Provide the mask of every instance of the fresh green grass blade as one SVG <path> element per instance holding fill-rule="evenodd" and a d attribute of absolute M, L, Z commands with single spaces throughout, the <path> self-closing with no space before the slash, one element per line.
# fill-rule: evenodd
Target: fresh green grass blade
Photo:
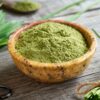
<path fill-rule="evenodd" d="M 0 39 L 0 48 L 6 45 L 8 41 L 8 38 L 4 38 Z"/>
<path fill-rule="evenodd" d="M 95 88 L 90 91 L 84 96 L 84 100 L 100 100 L 99 97 L 100 99 L 100 87 L 97 87 Z"/>
<path fill-rule="evenodd" d="M 99 39 L 100 38 L 100 34 L 94 29 L 91 30 L 96 34 L 96 35 Z"/>
<path fill-rule="evenodd" d="M 5 21 L 5 12 L 4 14 L 1 10 L 0 12 L 0 27 Z"/>
<path fill-rule="evenodd" d="M 76 2 L 74 2 L 72 3 L 66 6 L 65 6 L 62 8 L 47 15 L 41 18 L 41 20 L 46 19 L 47 19 L 51 18 L 57 14 L 61 13 L 62 11 L 67 10 L 67 9 L 72 7 L 76 5 L 78 5 L 85 1 L 86 0 L 80 0 Z"/>
<path fill-rule="evenodd" d="M 99 3 L 100 3 L 100 0 L 95 0 L 95 2 L 91 4 L 87 7 L 81 11 L 77 13 L 66 19 L 68 21 L 74 21 L 80 17 L 82 15 L 88 10 L 92 7 Z"/>
<path fill-rule="evenodd" d="M 80 17 L 82 13 L 83 12 L 80 12 L 76 13 L 77 14 L 70 16 L 72 17 L 67 18 L 67 21 L 74 21 Z"/>
<path fill-rule="evenodd" d="M 100 89 L 99 89 L 96 94 L 98 97 L 99 100 L 100 98 Z"/>
<path fill-rule="evenodd" d="M 18 28 L 21 26 L 21 23 L 16 21 L 11 21 L 13 22 L 8 22 L 6 25 L 2 26 L 1 30 L 0 28 L 0 38 L 4 37 L 5 35 L 7 37 Z"/>
<path fill-rule="evenodd" d="M 8 22 L 6 19 L 6 14 L 2 11 L 0 11 L 0 47 L 1 47 L 7 44 L 8 39 L 11 33 L 15 31 L 17 29 L 22 25 L 22 22 L 20 21 L 12 21 Z"/>

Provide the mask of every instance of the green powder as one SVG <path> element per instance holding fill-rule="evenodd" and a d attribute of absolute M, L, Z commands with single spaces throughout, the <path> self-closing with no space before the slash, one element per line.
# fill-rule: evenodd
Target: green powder
<path fill-rule="evenodd" d="M 19 11 L 23 11 L 24 12 L 36 10 L 40 8 L 40 4 L 31 2 L 32 1 L 16 1 L 13 7 L 15 10 Z"/>
<path fill-rule="evenodd" d="M 16 43 L 16 47 L 15 47 L 20 54 L 27 58 L 32 60 L 41 62 L 54 63 L 65 62 L 79 57 L 83 55 L 88 49 L 87 44 L 84 38 L 80 32 L 73 28 L 69 26 L 62 24 L 54 22 L 46 22 L 35 26 L 31 28 L 26 30 L 27 31 L 22 32 L 19 38 Z"/>

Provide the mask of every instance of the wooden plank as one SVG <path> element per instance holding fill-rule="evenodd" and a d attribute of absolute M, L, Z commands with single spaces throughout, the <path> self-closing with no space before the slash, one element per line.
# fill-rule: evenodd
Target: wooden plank
<path fill-rule="evenodd" d="M 50 85 L 48 84 L 38 83 L 33 80 L 32 80 L 25 76 L 16 69 L 15 65 L 12 60 L 7 50 L 7 48 L 5 49 L 0 50 L 0 84 L 4 84 L 8 86 L 13 89 L 14 94 L 13 95 L 13 96 L 6 100 L 67 100 L 75 100 L 75 95 L 74 97 L 75 92 L 75 88 L 78 83 L 88 81 L 93 81 L 100 80 L 100 47 L 99 42 L 100 44 L 100 39 L 97 38 L 97 41 L 98 43 L 96 52 L 91 64 L 89 66 L 86 70 L 82 75 L 78 77 L 73 80 L 70 80 L 63 83 Z M 83 24 L 89 27 L 90 28 L 95 28 L 100 34 L 100 10 L 93 11 L 89 12 L 86 13 L 75 22 L 77 22 L 81 24 Z M 46 4 L 47 2 L 47 1 L 52 4 L 53 2 L 52 0 L 41 0 L 39 1 Z M 7 16 L 12 19 L 12 17 L 16 19 L 17 18 L 19 18 L 18 15 L 11 15 L 11 14 Z M 34 19 L 33 17 L 29 16 L 30 17 L 26 16 L 21 18 L 26 18 L 25 20 L 27 21 L 28 19 Z M 69 16 L 65 16 L 64 17 L 60 17 L 57 19 L 65 19 Z M 61 5 L 56 1 L 55 2 L 57 2 L 57 5 Z M 62 0 L 63 2 L 66 0 Z M 60 4 L 60 1 L 58 0 L 59 2 Z M 38 13 L 37 16 L 39 16 Z M 35 19 L 36 21 L 36 18 Z"/>
<path fill-rule="evenodd" d="M 7 100 L 67 100 L 75 100 L 74 95 L 75 86 L 80 82 L 84 82 L 89 80 L 90 81 L 95 81 L 100 79 L 100 66 L 99 68 L 100 62 L 100 45 L 98 45 L 97 50 L 97 51 L 91 64 L 90 65 L 84 73 L 84 74 L 80 76 L 73 80 L 67 81 L 63 83 L 59 84 L 50 85 L 46 84 L 38 83 L 28 78 L 19 72 L 15 67 L 15 66 L 12 61 L 7 51 L 1 52 L 0 55 L 0 83 L 7 85 L 13 89 L 14 93 L 12 97 Z M 96 15 L 94 14 L 100 11 L 92 11 L 94 12 L 87 13 L 81 18 L 77 21 L 79 24 L 79 20 L 80 20 L 80 23 L 83 23 L 91 28 L 91 23 L 93 28 L 94 27 L 95 27 L 99 29 L 100 25 L 99 22 L 94 22 L 93 20 L 96 19 L 99 21 L 100 15 L 93 16 L 92 15 Z M 86 21 L 90 19 L 93 21 Z M 99 42 L 100 42 L 100 39 L 96 40 Z M 62 18 L 65 19 L 66 17 L 66 16 Z M 88 16 L 92 16 L 92 17 L 89 18 Z M 85 16 L 85 21 L 84 19 Z M 5 63 L 3 62 L 6 61 Z"/>
<path fill-rule="evenodd" d="M 74 0 L 54 0 L 56 1 L 52 0 L 36 0 L 36 1 L 41 3 L 42 4 L 42 8 L 40 10 L 33 14 L 26 14 L 28 15 L 18 14 L 20 15 L 13 13 L 9 12 L 5 12 L 7 13 L 7 18 L 12 20 L 13 19 L 19 20 L 20 17 L 20 20 L 30 21 L 31 22 L 37 20 L 38 20 L 42 17 L 54 11 L 55 10 L 56 10 L 60 8 L 64 7 L 64 6 L 76 1 L 79 1 L 77 0 L 72 1 Z M 68 10 L 66 10 L 60 14 L 56 16 L 61 16 L 68 15 L 74 13 L 78 11 L 80 11 L 80 9 L 82 9 L 92 2 L 95 2 L 92 0 L 85 0 L 87 1 L 79 6 L 74 7 Z M 93 10 L 94 9 L 100 8 L 100 4 L 96 5 L 94 8 L 90 8 Z"/>

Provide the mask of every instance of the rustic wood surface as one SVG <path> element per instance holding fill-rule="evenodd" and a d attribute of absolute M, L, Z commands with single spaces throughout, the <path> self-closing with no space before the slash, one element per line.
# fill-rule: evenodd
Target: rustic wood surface
<path fill-rule="evenodd" d="M 85 71 L 82 75 L 72 80 L 67 81 L 63 83 L 55 84 L 47 84 L 39 83 L 35 81 L 30 79 L 26 76 L 25 76 L 21 73 L 19 71 L 15 66 L 7 50 L 7 47 L 1 49 L 0 52 L 0 84 L 3 84 L 9 86 L 12 90 L 13 88 L 13 95 L 9 98 L 6 100 L 77 100 L 75 96 L 75 91 L 76 85 L 82 82 L 91 81 L 95 81 L 100 80 L 100 40 L 97 36 L 97 49 L 92 61 L 88 68 Z M 38 20 L 40 18 L 48 13 L 49 13 L 69 3 L 74 1 L 76 0 L 37 0 L 43 5 L 42 7 L 39 11 L 34 14 L 28 15 L 21 15 L 15 14 L 11 12 L 6 11 L 4 12 L 7 12 L 7 19 L 12 20 L 10 19 L 14 19 L 18 20 L 21 19 L 25 21 L 26 22 L 30 22 Z M 78 23 L 83 24 L 89 27 L 90 28 L 94 28 L 99 34 L 100 32 L 100 4 L 98 5 L 95 6 L 95 7 L 88 11 L 77 20 L 75 21 Z M 60 15 L 56 16 L 58 20 L 59 19 L 63 19 L 66 20 L 67 17 L 73 14 L 81 9 L 88 3 L 89 3 L 95 0 L 85 0 L 88 1 L 87 3 L 80 6 L 78 6 L 62 13 Z"/>

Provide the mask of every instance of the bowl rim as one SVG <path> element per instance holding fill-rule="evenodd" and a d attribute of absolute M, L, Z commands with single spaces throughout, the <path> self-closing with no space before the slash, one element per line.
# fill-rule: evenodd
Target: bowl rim
<path fill-rule="evenodd" d="M 34 67 L 38 67 L 42 68 L 43 67 L 47 67 L 51 68 L 53 67 L 55 68 L 59 66 L 67 66 L 79 64 L 84 61 L 86 60 L 94 54 L 96 47 L 96 39 L 92 31 L 86 27 L 82 25 L 71 22 L 69 22 L 62 20 L 44 20 L 40 21 L 34 22 L 27 24 L 29 25 L 26 25 L 19 29 L 11 35 L 8 41 L 8 49 L 12 57 L 19 61 L 20 62 L 24 64 L 26 64 L 33 67 L 34 65 Z M 19 53 L 18 52 L 15 48 L 15 44 L 18 37 L 19 34 L 20 36 L 20 33 L 36 25 L 43 23 L 44 23 L 47 22 L 54 22 L 61 23 L 67 25 L 68 25 L 78 30 L 78 31 L 82 31 L 86 32 L 89 36 L 89 38 L 90 38 L 92 42 L 89 48 L 88 49 L 88 50 L 85 54 L 80 57 L 76 58 L 75 59 L 64 62 L 58 63 L 47 63 L 36 61 L 31 60 L 26 58 L 26 57 L 23 56 Z M 82 32 L 81 32 L 82 34 L 84 33 Z"/>

